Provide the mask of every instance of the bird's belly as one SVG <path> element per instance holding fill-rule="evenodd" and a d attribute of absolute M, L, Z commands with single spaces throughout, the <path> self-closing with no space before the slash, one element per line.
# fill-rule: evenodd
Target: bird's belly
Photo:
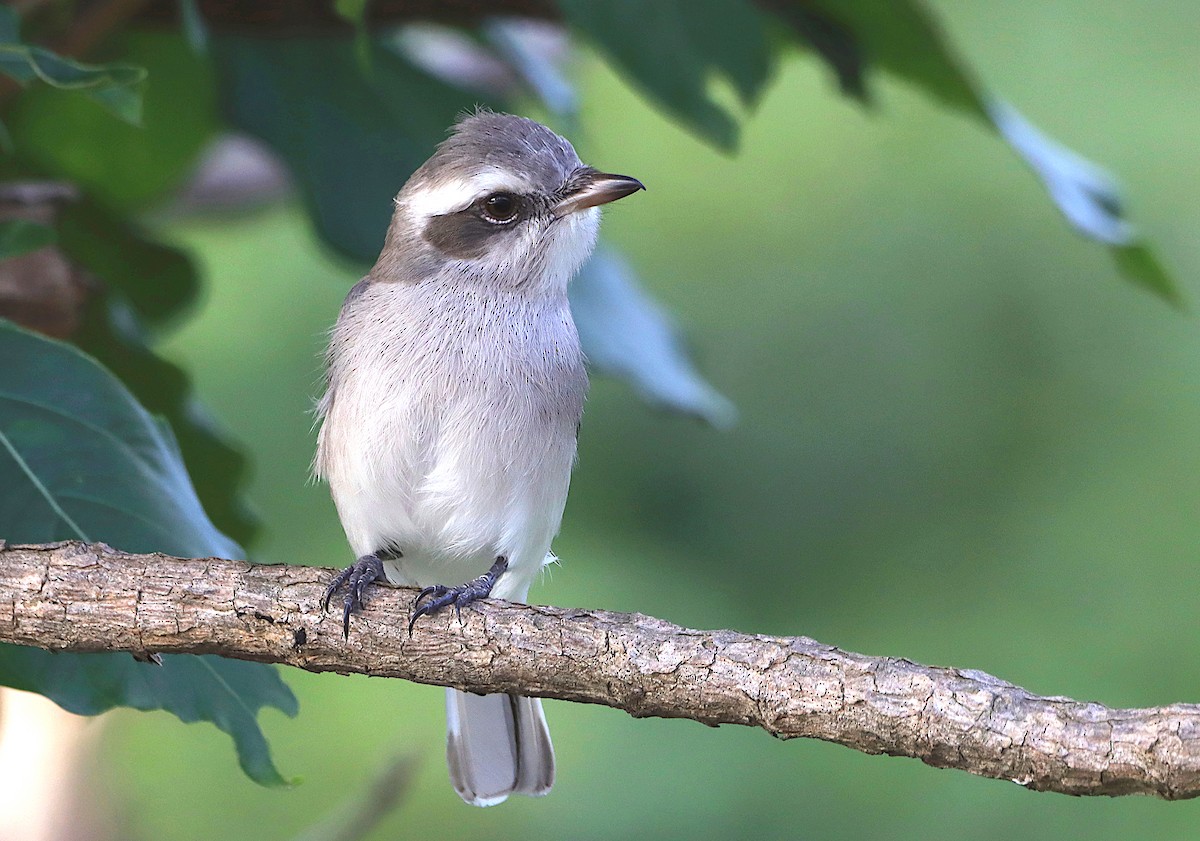
<path fill-rule="evenodd" d="M 491 399 L 454 402 L 394 392 L 387 404 L 355 412 L 353 406 L 334 404 L 322 433 L 339 442 L 339 454 L 327 460 L 326 474 L 351 546 L 358 555 L 387 550 L 386 572 L 395 583 L 458 584 L 486 571 L 498 555 L 509 559 L 509 571 L 494 591 L 499 597 L 522 598 L 545 560 L 562 517 L 575 450 L 575 420 Z"/>

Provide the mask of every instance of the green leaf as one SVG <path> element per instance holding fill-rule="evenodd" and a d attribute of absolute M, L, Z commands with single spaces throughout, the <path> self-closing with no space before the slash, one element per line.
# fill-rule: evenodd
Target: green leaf
<path fill-rule="evenodd" d="M 0 44 L 10 44 L 20 42 L 19 30 L 20 22 L 19 17 L 15 9 L 7 6 L 0 6 Z"/>
<path fill-rule="evenodd" d="M 354 47 L 355 57 L 361 71 L 370 74 L 372 66 L 372 49 L 370 36 L 367 27 L 366 11 L 369 0 L 334 0 L 334 11 L 354 27 Z"/>
<path fill-rule="evenodd" d="M 635 0 L 560 0 L 559 4 L 568 22 L 589 37 L 610 61 L 662 107 L 724 150 L 733 150 L 737 139 L 737 121 L 712 98 L 707 86 L 715 73 L 731 82 L 745 105 L 755 103 L 773 69 L 773 54 L 766 33 L 765 16 L 746 0 L 658 0 L 650 4 Z"/>
<path fill-rule="evenodd" d="M 844 94 L 865 101 L 869 100 L 865 77 L 865 62 L 862 47 L 856 34 L 850 27 L 812 6 L 793 2 L 781 2 L 771 6 L 800 38 L 802 43 L 813 49 L 829 66 L 836 76 L 839 86 Z"/>
<path fill-rule="evenodd" d="M 50 227 L 24 219 L 0 221 L 0 260 L 5 260 L 40 249 L 54 243 L 57 238 L 55 230 Z"/>
<path fill-rule="evenodd" d="M 8 116 L 18 155 L 40 176 L 70 181 L 115 210 L 140 211 L 181 184 L 191 172 L 200 153 L 214 136 L 218 128 L 215 83 L 209 62 L 188 48 L 180 34 L 173 32 L 150 32 L 124 35 L 110 45 L 123 60 L 147 67 L 152 79 L 144 95 L 145 127 L 139 128 L 116 121 L 83 98 L 50 87 L 33 87 L 12 103 Z"/>
<path fill-rule="evenodd" d="M 1179 306 L 1181 298 L 1178 288 L 1138 236 L 1134 227 L 1124 216 L 1117 181 L 1100 167 L 1045 136 L 1013 108 L 985 91 L 950 47 L 932 14 L 918 0 L 775 0 L 770 8 L 832 67 L 844 92 L 865 100 L 868 95 L 866 72 L 871 67 L 882 69 L 908 81 L 942 103 L 988 123 L 1029 164 L 1069 223 L 1084 235 L 1112 247 L 1118 269 L 1130 281 Z"/>
<path fill-rule="evenodd" d="M 55 88 L 83 93 L 119 118 L 133 125 L 140 125 L 142 114 L 142 86 L 147 74 L 143 68 L 123 64 L 89 65 L 59 56 L 43 48 L 13 43 L 0 44 L 0 72 L 23 84 L 40 80 Z"/>
<path fill-rule="evenodd" d="M 885 70 L 915 85 L 948 106 L 985 118 L 986 112 L 977 84 L 948 45 L 936 20 L 921 3 L 913 0 L 788 0 L 772 4 L 771 8 L 803 37 L 818 39 L 809 42 L 833 68 L 846 92 L 863 98 L 867 96 L 866 67 L 873 66 Z"/>
<path fill-rule="evenodd" d="M 64 252 L 73 260 L 101 280 L 110 288 L 119 290 L 129 301 L 138 317 L 153 328 L 162 327 L 177 319 L 195 302 L 201 283 L 190 260 L 183 252 L 156 242 L 138 227 L 89 199 L 85 198 L 65 206 L 60 215 L 59 234 Z"/>
<path fill-rule="evenodd" d="M 1068 221 L 1083 234 L 1109 246 L 1118 270 L 1129 281 L 1157 295 L 1173 306 L 1182 307 L 1184 302 L 1180 291 L 1149 248 L 1140 241 L 1135 228 L 1124 216 L 1123 201 L 1116 179 L 1102 168 L 1048 137 L 1008 104 L 993 97 L 988 103 L 988 112 L 993 123 L 1012 148 L 1028 163 Z"/>
<path fill-rule="evenodd" d="M 1141 243 L 1121 246 L 1113 246 L 1110 250 L 1119 271 L 1130 281 L 1157 295 L 1181 310 L 1185 304 L 1180 291 L 1174 284 L 1151 250 Z"/>
<path fill-rule="evenodd" d="M 0 322 L 0 427 L 0 533 L 12 542 L 45 542 L 67 538 L 101 541 L 130 552 L 158 552 L 195 557 L 242 558 L 242 550 L 209 522 L 195 495 L 168 428 L 155 422 L 114 377 L 75 348 Z M 256 781 L 271 786 L 285 783 L 273 764 L 256 716 L 261 707 L 272 706 L 294 716 L 297 702 L 272 667 L 210 657 L 166 656 L 161 667 L 139 663 L 122 654 L 67 654 L 0 645 L 0 683 L 44 694 L 70 711 L 93 715 L 116 706 L 167 710 L 185 721 L 210 720 L 234 739 L 241 767 Z"/>
<path fill-rule="evenodd" d="M 85 199 L 64 208 L 58 225 L 62 248 L 69 257 L 103 282 L 102 290 L 92 293 L 81 329 L 72 340 L 117 375 L 145 407 L 168 420 L 178 436 L 185 462 L 200 500 L 218 527 L 242 542 L 252 542 L 259 525 L 242 498 L 247 469 L 246 460 L 193 395 L 187 375 L 179 368 L 152 353 L 144 326 L 159 330 L 176 319 L 194 302 L 200 282 L 186 254 L 155 242 L 134 226 Z"/>
<path fill-rule="evenodd" d="M 366 24 L 366 10 L 369 0 L 334 0 L 333 6 L 336 13 L 358 30 L 365 30 Z"/>
<path fill-rule="evenodd" d="M 233 125 L 267 142 L 284 160 L 296 179 L 320 236 L 341 252 L 361 261 L 374 261 L 379 252 L 393 207 L 392 200 L 412 172 L 431 154 L 458 116 L 478 103 L 478 96 L 460 91 L 421 73 L 388 49 L 375 47 L 370 75 L 360 71 L 351 39 L 327 38 L 258 39 L 239 36 L 216 36 L 211 44 L 223 90 L 225 109 Z"/>
<path fill-rule="evenodd" d="M 208 41 L 208 29 L 199 8 L 197 0 L 178 0 L 182 32 L 188 45 L 194 53 L 201 55 L 206 52 Z"/>
<path fill-rule="evenodd" d="M 253 540 L 261 525 L 248 507 L 243 495 L 248 470 L 246 458 L 193 394 L 189 378 L 183 370 L 153 353 L 149 347 L 136 314 L 122 295 L 111 291 L 89 303 L 83 326 L 74 338 L 75 342 L 117 375 L 148 409 L 167 418 L 177 432 L 182 455 L 198 496 L 214 521 L 226 532 L 246 541 Z"/>
<path fill-rule="evenodd" d="M 1070 223 L 1088 237 L 1112 245 L 1128 245 L 1134 237 L 1133 227 L 1122 216 L 1122 202 L 1116 180 L 1105 170 L 1043 134 L 1016 110 L 1002 101 L 992 99 L 988 109 L 993 123 L 1012 148 L 1028 163 Z"/>
<path fill-rule="evenodd" d="M 700 417 L 717 427 L 728 427 L 736 418 L 736 411 L 731 403 L 702 378 L 691 363 L 674 327 L 665 311 L 640 288 L 626 262 L 608 248 L 600 248 L 573 282 L 570 291 L 572 310 L 589 363 L 596 370 L 628 379 L 645 401 L 670 410 Z"/>
<path fill-rule="evenodd" d="M 531 90 L 550 112 L 572 128 L 576 128 L 579 108 L 578 96 L 573 84 L 566 78 L 554 57 L 535 39 L 528 37 L 528 22 L 519 19 L 495 17 L 484 20 L 480 29 L 502 59 Z"/>

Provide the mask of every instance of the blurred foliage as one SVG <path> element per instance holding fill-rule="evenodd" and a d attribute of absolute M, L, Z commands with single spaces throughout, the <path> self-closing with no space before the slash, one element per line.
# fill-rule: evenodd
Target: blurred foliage
<path fill-rule="evenodd" d="M 352 43 L 344 39 L 316 38 L 271 39 L 228 36 L 214 39 L 214 57 L 220 73 L 224 106 L 232 125 L 266 142 L 287 163 L 305 199 L 317 231 L 333 248 L 367 265 L 377 256 L 391 215 L 392 199 L 409 174 L 425 160 L 461 112 L 471 108 L 476 98 L 422 73 L 389 49 L 377 48 L 368 73 L 357 64 Z"/>
<path fill-rule="evenodd" d="M 737 120 L 712 99 L 709 91 L 712 78 L 719 75 L 731 83 L 745 106 L 755 103 L 772 72 L 774 52 L 767 39 L 767 16 L 747 0 L 667 0 L 648 4 L 633 0 L 562 0 L 561 5 L 566 19 L 595 42 L 600 50 L 642 87 L 665 109 L 721 148 L 732 152 L 736 147 L 738 131 Z"/>
<path fill-rule="evenodd" d="M 548 600 L 654 613 L 691 625 L 811 635 L 852 648 L 987 669 L 1037 690 L 1136 706 L 1195 697 L 1199 637 L 1188 593 L 1197 588 L 1200 344 L 1192 322 L 1114 282 L 1118 272 L 1063 232 L 1014 159 L 931 102 L 993 128 L 1023 157 L 1075 229 L 1109 247 L 1123 276 L 1175 303 L 1193 293 L 1196 169 L 1179 141 L 1200 129 L 1187 86 L 1198 32 L 1188 4 L 949 4 L 854 2 L 722 2 L 654 4 L 561 2 L 562 13 L 598 57 L 583 65 L 580 96 L 562 88 L 556 66 L 491 20 L 472 39 L 512 68 L 516 83 L 483 91 L 434 77 L 387 37 L 269 38 L 210 31 L 195 2 L 183 2 L 184 33 L 116 32 L 98 57 L 146 68 L 143 130 L 121 124 L 82 93 L 34 82 L 2 104 L 15 152 L 0 161 L 2 176 L 65 179 L 86 195 L 58 227 L 63 248 L 105 281 L 79 341 L 174 427 L 201 501 L 222 531 L 247 535 L 246 495 L 270 523 L 255 558 L 342 564 L 347 551 L 325 490 L 305 486 L 321 340 L 346 289 L 378 249 L 394 193 L 460 109 L 482 102 L 570 121 L 579 102 L 577 141 L 584 159 L 647 181 L 647 201 L 614 209 L 604 226 L 609 244 L 574 289 L 573 301 L 594 365 L 630 381 L 649 403 L 721 421 L 730 405 L 696 370 L 688 349 L 739 408 L 742 422 L 729 433 L 652 416 L 598 378 L 583 427 L 581 457 Z M 767 837 L 1076 838 L 1182 837 L 1196 820 L 1194 804 L 1069 800 L 816 744 L 778 745 L 759 733 L 629 718 L 608 710 L 550 704 L 561 774 L 553 796 L 481 812 L 458 805 L 440 761 L 440 693 L 397 683 L 296 674 L 290 678 L 306 706 L 304 732 L 265 717 L 282 765 L 309 780 L 295 792 L 267 792 L 237 777 L 221 742 L 152 717 L 125 717 L 108 745 L 112 791 L 145 837 L 297 836 L 361 788 L 399 743 L 428 749 L 408 804 L 371 837 Z M 233 218 L 167 220 L 158 212 L 211 137 L 229 125 L 257 136 L 289 165 L 302 205 Z M 995 95 L 994 90 L 1123 171 L 1168 263 L 1183 267 L 1181 290 L 1129 223 L 1110 175 L 1053 141 Z M 183 372 L 255 457 L 256 477 L 243 479 L 240 455 L 202 419 Z M 666 122 L 609 75 L 599 59 L 700 139 L 740 154 L 727 158 Z M 842 91 L 873 106 L 873 120 L 829 97 L 821 79 L 831 69 Z M 212 282 L 198 312 L 194 260 Z M 339 3 L 342 13 L 360 24 L 363 4 Z M 313 245 L 310 227 L 343 259 Z"/>
<path fill-rule="evenodd" d="M 146 117 L 139 126 L 115 120 L 87 99 L 50 86 L 30 86 L 7 110 L 6 119 L 18 155 L 26 168 L 37 174 L 67 180 L 82 186 L 92 199 L 117 212 L 139 212 L 181 183 L 200 152 L 219 129 L 213 71 L 208 60 L 185 47 L 177 35 L 159 32 L 123 32 L 117 46 L 122 58 L 144 68 L 151 81 L 143 87 L 143 106 Z M 59 142 L 45 142 L 50 137 L 64 138 Z"/>
<path fill-rule="evenodd" d="M 49 226 L 23 219 L 0 221 L 0 260 L 17 257 L 51 245 L 57 241 L 56 231 Z"/>
<path fill-rule="evenodd" d="M 7 540 L 18 543 L 42 543 L 65 539 L 104 542 L 130 552 L 161 552 L 187 557 L 240 557 L 241 549 L 212 526 L 196 498 L 169 427 L 155 421 L 109 373 L 71 346 L 43 338 L 0 319 L 0 446 L 8 456 L 0 461 L 0 520 Z M 139 663 L 126 654 L 75 654 L 0 644 L 0 684 L 42 693 L 73 713 L 96 714 L 120 705 L 145 710 L 166 709 L 185 721 L 209 720 L 234 738 L 242 768 L 257 781 L 278 786 L 285 783 L 271 762 L 268 746 L 255 717 L 264 704 L 296 714 L 296 701 L 272 667 L 214 657 L 167 656 L 158 664 Z"/>
<path fill-rule="evenodd" d="M 57 89 L 82 93 L 120 119 L 135 125 L 140 124 L 142 115 L 141 87 L 146 77 L 145 68 L 127 64 L 87 65 L 59 55 L 47 49 L 21 42 L 18 12 L 14 8 L 0 6 L 0 74 L 24 85 L 36 81 Z"/>

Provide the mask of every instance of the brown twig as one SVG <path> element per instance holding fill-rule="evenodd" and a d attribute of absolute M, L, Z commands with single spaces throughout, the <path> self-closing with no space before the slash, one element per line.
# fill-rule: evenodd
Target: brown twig
<path fill-rule="evenodd" d="M 481 692 L 507 692 L 607 705 L 641 716 L 690 718 L 710 725 L 739 724 L 760 727 L 780 738 L 815 737 L 866 752 L 915 757 L 929 764 L 1016 782 L 1031 789 L 1082 795 L 1146 794 L 1172 800 L 1200 796 L 1200 706 L 1187 704 L 1141 709 L 1114 709 L 1064 698 L 1042 697 L 979 671 L 919 665 L 904 659 L 858 655 L 802 637 L 786 638 L 689 629 L 637 614 L 483 602 L 463 611 L 461 624 L 450 611 L 424 620 L 410 639 L 405 630 L 412 590 L 376 594 L 365 614 L 355 618 L 349 640 L 342 639 L 339 616 L 322 614 L 317 604 L 332 571 L 305 566 L 264 566 L 229 560 L 124 554 L 103 545 L 65 543 L 0 548 L 0 641 L 55 650 L 206 653 L 323 671 L 387 676 Z"/>

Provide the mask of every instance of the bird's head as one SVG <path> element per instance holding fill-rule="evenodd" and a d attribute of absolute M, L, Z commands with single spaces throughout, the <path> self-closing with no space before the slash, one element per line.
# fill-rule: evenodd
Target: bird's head
<path fill-rule="evenodd" d="M 636 178 L 600 172 L 583 164 L 569 142 L 537 122 L 521 117 L 484 111 L 463 118 L 433 156 L 413 174 L 396 198 L 396 209 L 387 243 L 373 276 L 379 280 L 452 279 L 456 282 L 491 283 L 548 291 L 561 290 L 592 252 L 599 221 L 599 206 L 645 188 Z"/>

